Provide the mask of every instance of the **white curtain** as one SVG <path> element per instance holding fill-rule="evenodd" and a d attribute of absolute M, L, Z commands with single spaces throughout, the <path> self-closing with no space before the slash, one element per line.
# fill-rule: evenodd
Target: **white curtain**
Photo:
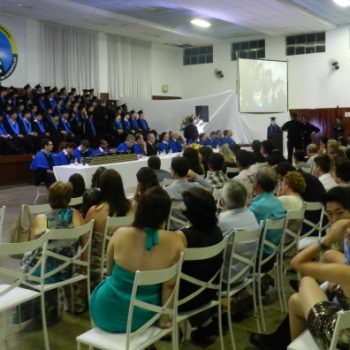
<path fill-rule="evenodd" d="M 125 97 L 130 98 L 147 100 L 151 99 L 151 43 L 145 41 L 107 34 L 108 56 L 108 83 L 110 98 L 115 99 L 119 99 Z"/>
<path fill-rule="evenodd" d="M 97 32 L 81 29 L 71 26 L 62 25 L 46 22 L 40 22 L 42 46 L 41 63 L 42 83 L 45 85 L 70 88 L 75 87 L 79 93 L 82 89 L 91 88 L 95 88 L 95 93 L 99 93 L 98 60 L 98 36 Z"/>

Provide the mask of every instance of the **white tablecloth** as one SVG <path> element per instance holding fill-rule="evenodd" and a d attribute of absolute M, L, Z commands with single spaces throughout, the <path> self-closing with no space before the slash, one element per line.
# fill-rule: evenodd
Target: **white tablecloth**
<path fill-rule="evenodd" d="M 121 176 L 123 181 L 124 187 L 126 191 L 135 189 L 137 183 L 136 176 L 137 171 L 142 167 L 147 166 L 147 161 L 148 157 L 144 157 L 137 160 L 125 162 L 105 164 L 101 165 L 91 165 L 74 164 L 59 166 L 54 166 L 53 169 L 56 179 L 59 181 L 67 182 L 69 178 L 72 174 L 79 173 L 83 176 L 87 188 L 90 188 L 92 176 L 98 167 L 102 166 L 109 168 L 114 169 L 119 172 Z M 171 165 L 171 159 L 175 156 L 180 154 L 178 153 L 176 154 L 169 154 L 160 156 L 161 160 L 161 169 L 165 170 L 170 171 Z"/>

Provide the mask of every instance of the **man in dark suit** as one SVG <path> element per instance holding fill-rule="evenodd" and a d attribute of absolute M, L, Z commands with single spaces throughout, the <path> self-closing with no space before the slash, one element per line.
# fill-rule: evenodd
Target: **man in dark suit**
<path fill-rule="evenodd" d="M 295 112 L 291 112 L 291 120 L 285 123 L 282 127 L 282 131 L 287 131 L 288 135 L 287 145 L 288 155 L 288 161 L 292 163 L 292 158 L 293 152 L 294 150 L 301 149 L 302 145 L 302 134 L 303 124 L 297 119 L 297 115 Z"/>
<path fill-rule="evenodd" d="M 147 146 L 147 156 L 149 156 L 156 155 L 157 153 L 156 137 L 154 133 L 153 132 L 149 132 L 147 135 L 146 148 Z"/>

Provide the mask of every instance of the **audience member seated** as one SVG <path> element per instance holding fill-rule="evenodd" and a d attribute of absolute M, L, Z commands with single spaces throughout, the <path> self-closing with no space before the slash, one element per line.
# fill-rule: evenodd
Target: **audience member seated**
<path fill-rule="evenodd" d="M 70 228 L 81 226 L 83 221 L 79 212 L 74 209 L 68 207 L 73 191 L 71 183 L 55 182 L 49 187 L 48 196 L 49 203 L 51 210 L 45 214 L 39 214 L 33 218 L 31 228 L 31 239 L 34 239 L 44 233 L 47 228 L 51 229 Z M 58 321 L 62 310 L 59 310 L 59 306 L 63 306 L 58 299 L 57 289 L 45 292 L 47 323 L 51 324 Z M 80 245 L 80 241 L 71 240 L 59 241 L 51 240 L 48 245 L 49 249 L 55 253 L 71 257 L 76 255 Z M 41 326 L 40 300 L 35 298 L 35 301 L 29 303 L 21 306 L 21 315 L 26 314 Z M 25 255 L 21 266 L 24 271 L 28 272 L 38 261 L 41 258 L 42 248 Z M 70 266 L 58 273 L 54 274 L 46 279 L 45 283 L 54 283 L 59 282 L 71 277 L 74 272 Z M 73 302 L 75 311 L 80 312 L 85 311 L 85 301 L 82 295 L 78 293 L 70 296 L 74 298 Z M 53 257 L 48 257 L 46 263 L 47 272 L 53 270 L 62 264 L 63 262 Z M 39 267 L 33 274 L 40 277 L 41 271 Z M 21 316 L 21 322 L 26 321 Z"/>
<path fill-rule="evenodd" d="M 315 158 L 318 154 L 318 149 L 316 145 L 317 144 L 311 144 L 307 145 L 306 149 L 307 157 L 307 164 L 309 164 L 311 169 L 311 171 L 310 169 L 311 174 L 315 175 Z"/>
<path fill-rule="evenodd" d="M 166 179 L 170 179 L 171 177 L 170 172 L 169 172 L 165 170 L 161 169 L 161 161 L 159 157 L 157 156 L 150 156 L 148 159 L 147 163 L 148 167 L 152 169 L 155 173 L 157 177 L 159 182 L 161 182 Z"/>
<path fill-rule="evenodd" d="M 336 165 L 335 176 L 336 174 L 336 182 L 342 187 L 349 187 L 350 185 L 350 160 L 346 159 L 347 160 L 342 160 L 337 162 Z"/>
<path fill-rule="evenodd" d="M 182 230 L 186 238 L 188 248 L 206 247 L 214 245 L 220 242 L 223 238 L 221 230 L 217 225 L 216 210 L 216 204 L 212 195 L 207 191 L 201 188 L 196 187 L 183 191 L 183 198 L 185 206 L 184 214 L 191 226 Z M 188 261 L 183 263 L 182 271 L 186 274 L 203 281 L 209 281 L 215 274 L 221 266 L 223 259 L 222 253 L 212 258 L 198 261 Z M 217 321 L 211 320 L 216 309 L 210 309 L 190 318 L 191 325 L 197 328 L 191 335 L 192 340 L 200 344 L 207 344 L 211 342 L 210 335 L 208 331 L 217 325 Z M 192 310 L 201 307 L 216 298 L 216 292 L 210 289 L 206 289 L 189 302 L 179 307 L 179 312 Z M 184 298 L 197 290 L 199 287 L 183 279 L 180 284 L 179 297 L 180 299 Z"/>
<path fill-rule="evenodd" d="M 330 172 L 332 167 L 332 161 L 328 154 L 324 154 L 319 156 L 315 157 L 315 173 L 324 187 L 326 191 L 327 191 L 336 186 L 337 186 L 337 184 L 333 178 Z"/>
<path fill-rule="evenodd" d="M 178 156 L 172 159 L 171 166 L 171 176 L 175 181 L 164 189 L 168 192 L 170 198 L 174 201 L 183 201 L 183 192 L 194 187 L 201 187 L 210 192 L 212 192 L 212 186 L 205 181 L 202 177 L 197 174 L 193 172 L 189 171 L 189 162 L 186 158 Z M 186 222 L 186 218 L 180 209 L 172 210 L 172 215 Z M 180 226 L 176 223 L 171 221 L 170 225 L 172 230 L 176 229 Z"/>
<path fill-rule="evenodd" d="M 304 192 L 306 187 L 306 183 L 302 174 L 296 171 L 293 171 L 286 174 L 283 178 L 280 184 L 278 192 L 278 198 L 286 209 L 292 211 L 297 211 L 303 209 L 303 200 L 302 195 Z"/>
<path fill-rule="evenodd" d="M 258 140 L 254 140 L 252 143 L 251 147 L 256 159 L 256 163 L 257 163 L 260 165 L 266 165 L 266 158 L 262 155 L 260 149 L 261 151 L 261 142 Z"/>
<path fill-rule="evenodd" d="M 229 180 L 224 186 L 221 193 L 220 204 L 223 210 L 218 217 L 218 225 L 223 233 L 223 235 L 227 235 L 231 233 L 233 229 L 258 229 L 259 227 L 255 215 L 246 207 L 248 194 L 244 185 L 235 180 Z M 239 272 L 243 265 L 243 264 L 235 260 L 230 263 L 226 258 L 225 263 L 224 281 L 227 281 L 227 275 L 231 268 L 231 275 L 234 276 L 235 272 Z M 236 251 L 248 259 L 251 259 L 255 250 L 254 244 L 248 243 L 240 245 L 241 249 Z M 231 244 L 234 239 L 234 233 L 233 231 L 229 244 Z M 242 281 L 245 277 L 247 276 L 242 276 Z M 231 252 L 229 248 L 227 252 Z"/>
<path fill-rule="evenodd" d="M 159 186 L 159 181 L 156 174 L 154 170 L 148 167 L 141 167 L 136 174 L 137 181 L 137 185 L 134 196 L 134 199 L 136 206 L 144 192 L 148 189 L 157 186 Z"/>
<path fill-rule="evenodd" d="M 254 214 L 258 222 L 259 223 L 267 219 L 280 219 L 286 216 L 286 210 L 280 200 L 275 196 L 273 192 L 277 184 L 277 175 L 274 169 L 267 166 L 264 166 L 259 168 L 253 181 L 253 196 L 252 202 L 249 208 Z M 266 236 L 266 240 L 276 245 L 278 245 L 281 239 L 283 231 L 281 230 L 270 230 Z M 266 246 L 262 247 L 263 251 L 263 259 L 272 253 L 272 249 Z M 262 271 L 269 271 L 273 266 L 274 262 L 272 258 L 268 263 L 264 265 Z"/>
<path fill-rule="evenodd" d="M 90 145 L 89 141 L 85 139 L 86 140 L 82 140 L 79 146 L 74 150 L 73 157 L 79 162 L 83 159 L 81 158 L 90 157 L 92 156 L 92 150 L 90 149 Z"/>
<path fill-rule="evenodd" d="M 120 144 L 119 145 L 117 148 L 117 152 L 120 153 L 134 153 L 134 149 L 135 137 L 133 134 L 128 134 L 124 142 Z"/>
<path fill-rule="evenodd" d="M 136 135 L 134 147 L 134 153 L 141 156 L 146 156 L 147 154 L 147 145 L 145 141 L 144 142 L 144 138 L 143 134 L 140 133 Z"/>
<path fill-rule="evenodd" d="M 295 150 L 293 154 L 293 162 L 296 169 L 300 169 L 304 171 L 305 172 L 311 173 L 311 165 L 305 161 L 305 157 L 306 155 L 304 150 Z"/>
<path fill-rule="evenodd" d="M 209 158 L 213 151 L 212 147 L 208 146 L 203 146 L 198 149 L 199 153 L 202 166 L 203 165 L 205 173 L 205 177 L 206 176 L 209 169 Z"/>
<path fill-rule="evenodd" d="M 62 151 L 58 153 L 53 155 L 54 162 L 55 166 L 65 165 L 69 165 L 70 163 L 74 161 L 74 155 L 73 157 L 75 146 L 73 143 L 68 143 Z"/>
<path fill-rule="evenodd" d="M 189 163 L 189 169 L 199 175 L 204 175 L 204 168 L 200 161 L 199 154 L 198 150 L 195 149 L 191 147 L 186 147 L 188 148 L 185 148 L 183 153 L 183 157 L 187 159 Z"/>
<path fill-rule="evenodd" d="M 227 178 L 224 172 L 223 173 L 224 165 L 224 158 L 221 154 L 217 153 L 212 153 L 209 159 L 209 171 L 207 175 L 206 180 L 213 188 L 215 190 L 220 190 L 224 185 L 227 180 Z"/>
<path fill-rule="evenodd" d="M 107 255 L 107 272 L 109 276 L 100 282 L 91 295 L 90 306 L 91 317 L 96 326 L 108 332 L 125 333 L 127 326 L 127 320 L 132 289 L 136 270 L 147 271 L 167 268 L 175 263 L 186 246 L 186 240 L 182 232 L 172 232 L 166 231 L 162 228 L 169 214 L 171 201 L 167 193 L 160 186 L 147 190 L 141 198 L 135 214 L 135 218 L 131 227 L 119 228 L 113 236 L 108 246 Z M 141 287 L 138 292 L 138 298 L 147 302 L 159 305 L 168 299 L 174 286 L 173 281 L 159 285 L 153 285 Z M 147 322 L 155 314 L 135 307 L 131 331 L 134 331 Z M 160 327 L 169 327 L 169 320 L 161 318 Z"/>
<path fill-rule="evenodd" d="M 92 206 L 88 211 L 85 217 L 85 221 L 86 223 L 93 219 L 95 220 L 93 236 L 92 235 L 91 254 L 91 278 L 90 280 L 92 289 L 96 286 L 100 278 L 100 272 L 99 270 L 101 262 L 102 246 L 103 235 L 105 228 L 107 216 L 125 216 L 129 214 L 131 209 L 131 204 L 125 195 L 123 184 L 120 174 L 116 171 L 112 169 L 108 169 L 103 171 L 100 177 L 100 200 L 98 204 Z"/>
<path fill-rule="evenodd" d="M 34 185 L 38 186 L 42 183 L 45 183 L 46 187 L 50 187 L 50 185 L 56 181 L 54 174 L 52 169 L 54 164 L 51 152 L 53 148 L 53 144 L 51 140 L 47 139 L 42 139 L 42 148 L 34 157 L 32 161 L 30 166 L 30 170 L 34 173 Z"/>
<path fill-rule="evenodd" d="M 81 208 L 81 212 L 83 216 L 84 220 L 89 209 L 100 202 L 100 177 L 102 173 L 106 168 L 102 166 L 100 166 L 95 172 L 92 176 L 91 183 L 91 188 L 86 191 L 83 195 L 83 199 Z"/>
<path fill-rule="evenodd" d="M 236 167 L 236 162 L 234 153 L 233 153 L 228 144 L 225 144 L 220 147 L 220 153 L 224 158 L 225 165 L 224 170 L 225 172 L 227 167 Z"/>
<path fill-rule="evenodd" d="M 108 154 L 109 150 L 109 145 L 106 139 L 101 139 L 99 143 L 99 147 L 93 152 L 93 156 L 99 156 Z"/>
<path fill-rule="evenodd" d="M 272 142 L 268 140 L 265 140 L 261 142 L 261 145 L 260 152 L 263 157 L 266 158 L 271 154 L 274 149 L 274 146 Z"/>
<path fill-rule="evenodd" d="M 84 179 L 82 175 L 78 173 L 75 173 L 70 176 L 68 181 L 72 184 L 73 188 L 73 192 L 72 197 L 74 198 L 78 197 L 82 197 L 86 190 L 85 180 Z"/>
<path fill-rule="evenodd" d="M 286 160 L 283 155 L 278 149 L 274 149 L 268 156 L 266 159 L 268 165 L 272 167 L 274 167 L 280 163 L 286 161 Z"/>

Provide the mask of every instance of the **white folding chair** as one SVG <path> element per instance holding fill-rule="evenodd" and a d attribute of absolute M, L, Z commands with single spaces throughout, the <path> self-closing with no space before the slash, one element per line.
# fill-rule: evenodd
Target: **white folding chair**
<path fill-rule="evenodd" d="M 234 175 L 238 174 L 240 170 L 238 169 L 240 168 L 234 167 L 227 167 L 226 170 L 226 175 L 228 176 L 230 174 Z"/>
<path fill-rule="evenodd" d="M 6 210 L 6 206 L 2 206 L 0 209 L 0 243 L 2 240 L 2 236 L 4 221 L 5 214 Z"/>
<path fill-rule="evenodd" d="M 83 200 L 83 197 L 81 196 L 79 197 L 75 197 L 71 198 L 70 203 L 69 201 L 69 206 L 81 205 Z"/>
<path fill-rule="evenodd" d="M 41 292 L 21 287 L 28 281 L 32 281 L 32 277 L 31 275 L 35 270 L 41 266 L 41 261 L 38 261 L 27 273 L 9 266 L 0 266 L 0 275 L 15 280 L 8 284 L 0 283 L 0 313 L 4 313 L 4 324 L 3 328 L 4 332 L 4 339 L 6 342 L 6 311 L 33 299 L 36 298 L 40 298 Z M 0 243 L 0 258 L 9 257 L 12 255 L 22 255 L 40 248 L 44 245 L 48 237 L 44 235 L 37 239 L 30 241 L 18 243 Z M 43 327 L 44 339 L 47 339 L 47 331 L 46 320 L 43 319 Z"/>
<path fill-rule="evenodd" d="M 87 284 L 87 297 L 89 300 L 90 294 L 90 255 L 91 239 L 93 230 L 94 220 L 91 220 L 90 222 L 79 227 L 64 229 L 47 229 L 44 235 L 45 239 L 41 259 L 41 276 L 31 276 L 29 281 L 24 281 L 23 284 L 35 290 L 40 293 L 41 301 L 41 313 L 43 322 L 46 326 L 45 299 L 45 293 L 51 290 L 76 283 L 81 281 L 86 280 Z M 51 250 L 50 245 L 50 241 L 62 241 L 65 240 L 80 240 L 81 246 L 77 253 L 72 257 L 68 257 L 57 253 Z M 71 277 L 55 283 L 45 283 L 46 279 L 70 267 L 79 269 L 84 268 L 86 269 L 86 274 L 74 273 Z M 54 258 L 57 262 L 57 266 L 50 271 L 46 272 L 46 262 L 49 257 Z M 45 348 L 49 350 L 49 340 L 47 330 L 44 334 Z"/>
<path fill-rule="evenodd" d="M 342 331 L 346 329 L 350 330 L 350 310 L 344 311 L 339 311 L 335 328 L 330 345 L 329 350 L 337 350 L 337 346 L 340 335 Z M 306 350 L 304 349 L 313 350 L 320 350 L 317 344 L 311 335 L 309 331 L 306 331 L 289 344 L 287 350 Z"/>
<path fill-rule="evenodd" d="M 36 205 L 39 198 L 39 197 L 46 196 L 48 194 L 46 186 L 44 182 L 42 182 L 35 186 L 36 188 L 37 186 L 36 195 L 36 196 L 34 200 L 33 204 Z"/>
<path fill-rule="evenodd" d="M 323 205 L 319 202 L 304 202 L 305 208 L 305 214 L 304 218 L 303 227 L 307 227 L 307 231 L 303 233 L 300 237 L 298 245 L 298 251 L 302 250 L 314 243 L 319 241 L 322 235 L 322 233 L 327 227 L 329 225 L 323 226 L 323 223 L 325 215 L 325 210 Z M 319 212 L 320 216 L 318 221 L 316 224 L 305 217 L 308 212 Z"/>
<path fill-rule="evenodd" d="M 285 261 L 289 253 L 294 249 L 297 251 L 299 239 L 302 229 L 302 224 L 304 219 L 304 215 L 305 209 L 303 209 L 296 211 L 287 211 L 286 220 L 286 224 L 284 232 L 282 236 L 280 247 L 277 267 L 279 275 L 278 283 L 279 282 L 278 290 L 282 299 L 282 311 L 288 312 L 288 306 L 285 291 L 286 279 L 285 272 L 286 274 Z"/>
<path fill-rule="evenodd" d="M 252 273 L 255 268 L 257 253 L 262 229 L 260 227 L 256 229 L 234 229 L 230 235 L 228 233 L 229 241 L 224 263 L 224 272 L 223 279 L 227 289 L 222 291 L 222 298 L 227 298 L 227 316 L 229 327 L 229 331 L 232 349 L 236 349 L 231 318 L 231 298 L 247 287 L 252 287 L 252 291 L 255 315 L 257 314 L 257 308 L 255 287 L 254 278 L 252 278 Z M 260 330 L 260 325 L 257 318 L 257 326 L 259 332 Z"/>
<path fill-rule="evenodd" d="M 108 243 L 112 237 L 114 232 L 120 227 L 126 226 L 130 226 L 134 220 L 134 216 L 132 215 L 127 215 L 129 216 L 117 217 L 112 217 L 108 216 L 106 222 L 105 228 L 103 236 L 101 255 L 101 264 L 99 272 L 102 280 L 106 271 L 106 264 L 107 258 L 106 251 L 108 244 Z"/>
<path fill-rule="evenodd" d="M 171 267 L 163 270 L 136 271 L 131 297 L 126 328 L 126 333 L 114 333 L 106 332 L 96 327 L 84 333 L 76 338 L 78 349 L 81 350 L 81 344 L 83 344 L 105 350 L 116 350 L 143 349 L 149 346 L 172 331 L 172 337 L 173 349 L 177 350 L 177 327 L 174 326 L 167 329 L 162 329 L 156 326 L 156 322 L 163 315 L 171 316 L 173 324 L 177 325 L 177 308 L 176 301 L 178 297 L 179 280 L 183 257 L 183 252 L 178 262 Z M 156 305 L 145 302 L 137 298 L 137 292 L 140 287 L 148 285 L 154 285 L 164 283 L 176 277 L 175 286 L 168 300 L 161 306 Z M 134 331 L 131 330 L 135 307 L 154 312 L 155 315 L 141 327 Z M 171 303 L 175 302 L 171 309 Z"/>
<path fill-rule="evenodd" d="M 191 276 L 181 271 L 180 276 L 180 286 L 181 284 L 181 280 L 186 281 L 197 287 L 195 291 L 183 298 L 178 300 L 178 307 L 191 302 L 195 298 L 208 288 L 217 292 L 217 298 L 198 308 L 191 310 L 182 312 L 178 311 L 177 321 L 179 322 L 187 320 L 191 317 L 211 308 L 216 307 L 218 312 L 219 332 L 221 349 L 224 350 L 222 326 L 222 307 L 221 303 L 222 285 L 224 267 L 223 263 L 212 277 L 208 281 L 204 281 Z M 221 254 L 225 257 L 228 239 L 226 235 L 222 241 L 215 245 L 201 248 L 186 248 L 184 256 L 184 262 L 196 261 L 209 259 Z M 186 334 L 187 327 L 185 327 L 185 332 Z"/>
<path fill-rule="evenodd" d="M 166 227 L 167 230 L 181 229 L 185 227 L 188 223 L 187 219 L 184 216 L 181 211 L 185 209 L 184 201 L 180 200 L 172 200 L 171 208 Z"/>
<path fill-rule="evenodd" d="M 51 208 L 49 204 L 41 204 L 37 205 L 35 204 L 31 205 L 27 204 L 23 204 L 22 206 L 22 210 L 24 209 L 23 206 L 25 206 L 28 208 L 30 215 L 33 215 L 45 213 L 51 210 Z"/>
<path fill-rule="evenodd" d="M 278 256 L 280 244 L 281 243 L 275 244 L 268 240 L 267 239 L 268 234 L 272 231 L 282 231 L 281 236 L 281 240 L 284 233 L 286 220 L 285 217 L 278 219 L 267 219 L 263 224 L 263 229 L 259 246 L 259 252 L 257 258 L 257 263 L 255 269 L 254 276 L 255 274 L 256 289 L 258 297 L 258 301 L 259 319 L 261 323 L 262 330 L 265 332 L 266 328 L 263 305 L 262 302 L 262 290 L 261 279 L 267 272 L 263 273 L 261 270 L 264 265 L 271 261 L 275 260 L 274 266 L 271 270 L 278 264 Z M 279 279 L 279 275 L 280 274 L 276 273 L 277 285 L 277 289 L 280 284 Z M 279 292 L 278 291 L 279 300 L 282 310 L 282 300 Z M 269 250 L 269 254 L 264 256 L 264 248 Z"/>

